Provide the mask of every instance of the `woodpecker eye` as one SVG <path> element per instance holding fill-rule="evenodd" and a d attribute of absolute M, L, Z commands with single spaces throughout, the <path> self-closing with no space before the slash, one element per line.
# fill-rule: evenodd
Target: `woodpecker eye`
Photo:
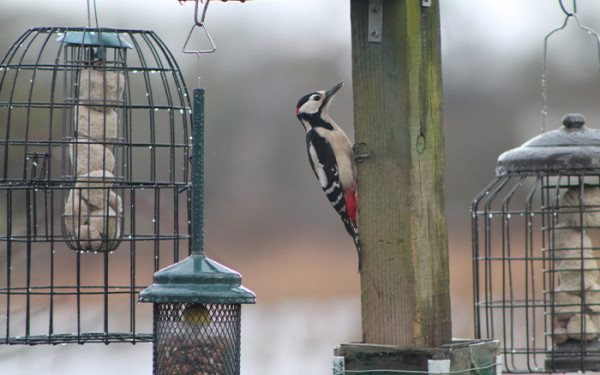
<path fill-rule="evenodd" d="M 314 101 L 318 101 L 321 100 L 321 96 L 319 95 L 314 95 L 313 98 Z"/>

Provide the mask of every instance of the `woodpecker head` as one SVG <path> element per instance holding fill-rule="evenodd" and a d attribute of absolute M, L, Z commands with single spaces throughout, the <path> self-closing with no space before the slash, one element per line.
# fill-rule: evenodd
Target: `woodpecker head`
<path fill-rule="evenodd" d="M 305 127 L 307 131 L 312 127 L 319 126 L 331 127 L 331 120 L 328 114 L 328 106 L 336 92 L 343 86 L 343 82 L 341 82 L 326 91 L 319 91 L 313 92 L 302 97 L 299 101 L 296 107 L 296 114 L 298 118 Z"/>

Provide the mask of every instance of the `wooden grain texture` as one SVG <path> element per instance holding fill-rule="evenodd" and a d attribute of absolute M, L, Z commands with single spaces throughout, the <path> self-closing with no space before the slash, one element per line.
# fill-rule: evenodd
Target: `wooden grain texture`
<path fill-rule="evenodd" d="M 358 166 L 359 224 L 363 252 L 361 281 L 363 341 L 367 343 L 416 347 L 434 347 L 451 342 L 451 330 L 447 238 L 444 195 L 444 147 L 442 125 L 442 95 L 439 2 L 434 0 L 430 8 L 420 7 L 421 0 L 383 0 L 383 22 L 382 43 L 367 43 L 369 0 L 351 0 L 353 82 L 356 142 L 366 142 L 360 151 L 371 151 L 371 156 Z"/>

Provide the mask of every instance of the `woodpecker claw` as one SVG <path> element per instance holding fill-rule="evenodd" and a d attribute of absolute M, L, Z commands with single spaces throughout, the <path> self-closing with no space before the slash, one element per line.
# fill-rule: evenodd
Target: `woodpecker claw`
<path fill-rule="evenodd" d="M 356 142 L 352 147 L 353 152 L 356 163 L 361 163 L 371 155 L 371 151 L 365 154 L 359 154 L 357 151 L 360 146 L 366 146 L 366 142 Z"/>

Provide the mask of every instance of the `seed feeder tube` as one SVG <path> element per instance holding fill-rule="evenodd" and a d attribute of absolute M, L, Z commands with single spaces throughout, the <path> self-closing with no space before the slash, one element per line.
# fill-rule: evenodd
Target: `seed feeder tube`
<path fill-rule="evenodd" d="M 236 375 L 240 373 L 240 352 L 241 304 L 256 302 L 254 293 L 242 286 L 240 274 L 206 257 L 203 251 L 203 187 L 204 159 L 203 155 L 204 137 L 204 89 L 195 89 L 193 102 L 192 197 L 193 202 L 192 217 L 191 255 L 182 261 L 156 272 L 153 280 L 153 284 L 140 293 L 139 302 L 152 302 L 154 306 L 153 324 L 154 328 L 154 341 L 153 354 L 155 375 L 217 374 L 222 375 Z"/>
<path fill-rule="evenodd" d="M 125 85 L 126 49 L 132 49 L 131 45 L 116 33 L 99 29 L 94 30 L 70 31 L 57 37 L 57 41 L 64 45 L 68 62 L 72 68 L 72 77 L 64 84 L 68 87 L 66 100 L 73 103 L 73 124 L 72 133 L 65 138 L 71 167 L 68 173 L 75 182 L 73 189 L 63 191 L 67 196 L 63 212 L 63 230 L 68 246 L 74 250 L 86 252 L 113 251 L 119 246 L 123 231 L 123 210 L 122 197 L 124 192 L 115 186 L 123 179 L 124 147 L 122 134 L 127 126 L 123 124 L 123 109 L 127 103 L 124 99 Z"/>

